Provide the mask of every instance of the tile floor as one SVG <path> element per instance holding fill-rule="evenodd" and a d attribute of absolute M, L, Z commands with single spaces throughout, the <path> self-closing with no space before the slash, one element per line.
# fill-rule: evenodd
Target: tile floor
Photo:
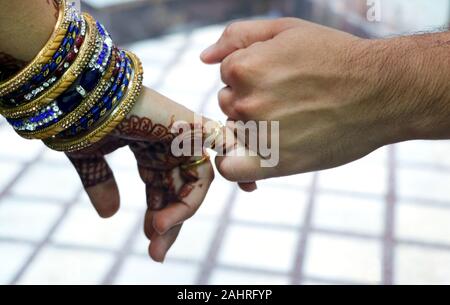
<path fill-rule="evenodd" d="M 164 265 L 153 263 L 147 257 L 147 242 L 142 232 L 144 189 L 138 177 L 131 155 L 125 149 L 110 157 L 122 193 L 123 207 L 117 216 L 108 220 L 98 218 L 89 203 L 73 170 L 63 155 L 47 150 L 38 142 L 27 142 L 16 136 L 0 118 L 0 137 L 2 141 L 0 152 L 0 284 L 61 284 L 65 283 L 80 284 L 310 284 L 450 284 L 450 142 L 411 142 L 382 149 L 361 160 L 338 169 L 262 182 L 257 193 L 245 195 L 232 185 L 218 178 L 199 213 L 187 223 Z M 186 34 L 179 34 L 135 44 L 131 47 L 143 60 L 146 69 L 146 84 L 191 108 L 217 119 L 224 119 L 216 103 L 216 92 L 221 86 L 217 67 L 203 66 L 198 59 L 199 52 L 218 37 L 223 27 L 208 27 Z"/>

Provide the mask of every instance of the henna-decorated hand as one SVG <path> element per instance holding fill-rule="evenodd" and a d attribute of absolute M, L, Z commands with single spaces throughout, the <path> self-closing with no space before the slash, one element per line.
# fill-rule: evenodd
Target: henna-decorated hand
<path fill-rule="evenodd" d="M 168 144 L 173 137 L 168 128 L 173 120 L 191 121 L 195 117 L 193 113 L 148 89 L 144 89 L 139 101 L 130 116 L 110 135 L 101 142 L 87 149 L 68 155 L 79 174 L 83 184 L 95 208 L 102 217 L 109 217 L 116 213 L 120 204 L 119 192 L 112 172 L 106 161 L 105 156 L 121 147 L 129 146 L 135 155 L 141 177 L 146 186 L 148 210 L 145 217 L 145 233 L 151 239 L 150 254 L 156 261 L 162 261 L 180 230 L 182 222 L 194 214 L 203 200 L 214 176 L 210 162 L 206 162 L 190 170 L 183 170 L 183 165 L 193 161 L 188 158 L 176 158 L 168 154 Z M 22 1 L 12 1 L 0 0 L 0 80 L 13 74 L 34 57 L 41 49 L 54 29 L 55 23 L 53 16 L 58 14 L 54 0 L 38 1 L 28 1 L 26 6 Z M 14 58 L 5 54 L 13 54 Z"/>
<path fill-rule="evenodd" d="M 145 215 L 144 232 L 151 242 L 149 248 L 149 254 L 156 261 L 163 262 L 167 252 L 176 239 L 184 221 L 193 216 L 203 201 L 214 178 L 214 171 L 209 160 L 195 167 L 187 168 L 183 166 L 193 162 L 193 157 L 174 157 L 171 152 L 171 142 L 178 135 L 173 133 L 171 129 L 174 120 L 192 121 L 194 117 L 193 113 L 148 89 L 144 89 L 140 99 L 130 115 L 118 126 L 114 132 L 97 144 L 82 151 L 66 154 L 79 174 L 84 187 L 95 208 L 101 217 L 111 217 L 118 211 L 120 204 L 119 191 L 112 171 L 108 165 L 105 156 L 124 146 L 128 146 L 135 155 L 139 172 L 146 189 L 148 210 Z"/>

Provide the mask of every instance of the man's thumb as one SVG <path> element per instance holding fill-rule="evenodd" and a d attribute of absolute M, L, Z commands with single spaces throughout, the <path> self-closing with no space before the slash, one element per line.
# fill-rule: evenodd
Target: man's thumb
<path fill-rule="evenodd" d="M 250 183 L 256 181 L 265 179 L 269 177 L 268 169 L 261 166 L 261 160 L 259 157 L 247 156 L 217 156 L 215 160 L 217 169 L 222 176 L 228 180 L 233 182 Z"/>

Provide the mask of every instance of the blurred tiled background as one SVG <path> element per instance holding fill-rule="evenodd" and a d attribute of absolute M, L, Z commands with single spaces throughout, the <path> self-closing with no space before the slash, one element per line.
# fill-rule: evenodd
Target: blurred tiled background
<path fill-rule="evenodd" d="M 148 243 L 142 231 L 145 202 L 144 187 L 140 180 L 131 154 L 126 149 L 113 154 L 110 160 L 117 177 L 122 197 L 122 208 L 116 216 L 107 220 L 99 218 L 83 192 L 75 172 L 63 155 L 47 150 L 41 143 L 22 140 L 0 118 L 0 284 L 97 284 L 354 284 L 450 284 L 450 142 L 410 142 L 384 148 L 355 163 L 333 170 L 261 182 L 257 193 L 245 194 L 218 176 L 198 214 L 186 224 L 164 264 L 153 263 L 147 256 Z M 199 62 L 198 53 L 220 35 L 224 26 L 209 26 L 135 43 L 130 46 L 143 60 L 146 73 L 145 83 L 179 102 L 210 117 L 223 120 L 216 101 L 216 92 L 221 86 L 218 67 L 205 66 Z"/>

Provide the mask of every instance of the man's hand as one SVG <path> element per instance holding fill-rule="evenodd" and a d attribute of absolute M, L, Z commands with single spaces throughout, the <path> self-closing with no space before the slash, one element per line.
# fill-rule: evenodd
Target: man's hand
<path fill-rule="evenodd" d="M 219 92 L 220 107 L 232 121 L 280 121 L 280 164 L 274 168 L 261 168 L 257 158 L 229 157 L 217 157 L 218 169 L 225 177 L 233 181 L 251 181 L 324 169 L 339 166 L 362 157 L 384 145 L 422 136 L 419 132 L 421 123 L 433 120 L 434 116 L 424 117 L 423 112 L 442 112 L 443 107 L 427 110 L 425 100 L 418 100 L 417 96 L 428 94 L 431 89 L 417 80 L 423 72 L 424 62 L 421 57 L 411 58 L 412 53 L 419 54 L 413 47 L 420 44 L 413 40 L 365 40 L 346 33 L 297 19 L 289 18 L 267 21 L 249 21 L 233 23 L 227 28 L 218 42 L 203 52 L 201 58 L 206 63 L 221 63 L 222 80 L 228 86 Z"/>

